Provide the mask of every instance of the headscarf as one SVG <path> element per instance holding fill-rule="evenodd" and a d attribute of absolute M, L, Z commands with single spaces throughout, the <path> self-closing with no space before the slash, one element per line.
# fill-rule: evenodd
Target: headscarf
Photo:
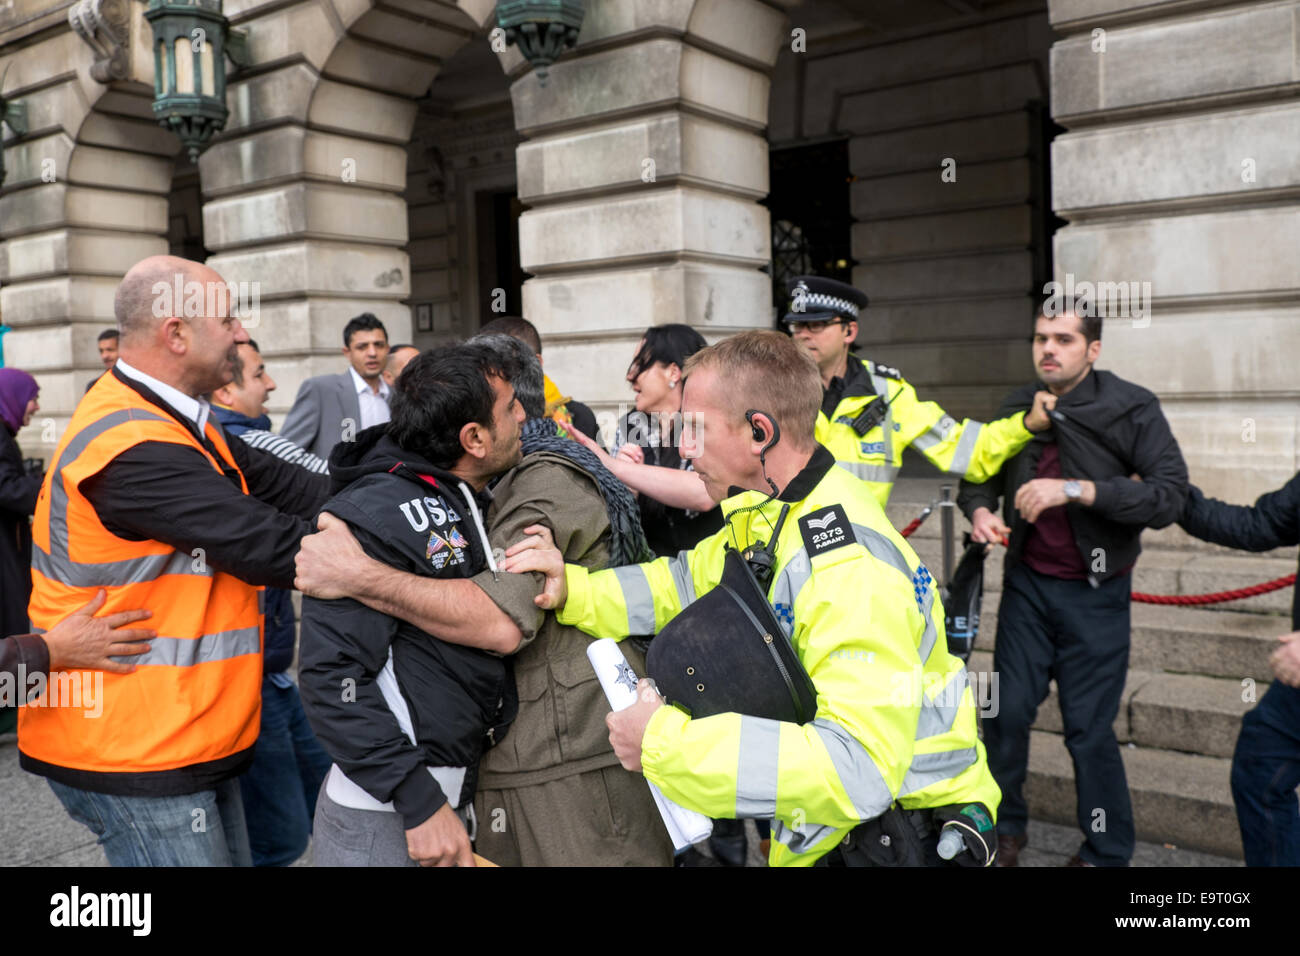
<path fill-rule="evenodd" d="M 27 405 L 39 392 L 39 386 L 35 379 L 27 372 L 16 368 L 0 368 L 0 417 L 14 434 L 23 426 Z"/>
<path fill-rule="evenodd" d="M 638 506 L 629 489 L 610 472 L 591 451 L 571 439 L 560 436 L 558 423 L 549 418 L 532 418 L 525 422 L 522 429 L 522 450 L 525 455 L 538 451 L 550 451 L 564 456 L 588 472 L 596 482 L 604 499 L 610 524 L 611 541 L 609 566 L 615 567 L 652 560 L 654 556 L 647 543 L 641 523 Z"/>

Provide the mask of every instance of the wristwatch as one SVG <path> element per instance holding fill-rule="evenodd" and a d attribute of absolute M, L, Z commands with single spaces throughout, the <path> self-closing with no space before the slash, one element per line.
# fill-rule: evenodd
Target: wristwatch
<path fill-rule="evenodd" d="M 1063 489 L 1068 502 L 1075 502 L 1080 499 L 1082 492 L 1081 485 L 1078 480 L 1067 480 L 1064 484 Z"/>

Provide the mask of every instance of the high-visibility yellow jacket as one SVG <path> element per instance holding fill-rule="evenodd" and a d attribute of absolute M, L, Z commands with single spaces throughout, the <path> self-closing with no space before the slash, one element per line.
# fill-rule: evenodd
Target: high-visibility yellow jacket
<path fill-rule="evenodd" d="M 895 802 L 908 810 L 979 801 L 994 812 L 1001 798 L 977 734 L 974 702 L 964 664 L 947 652 L 943 610 L 930 574 L 904 539 L 892 528 L 871 492 L 819 446 L 808 464 L 777 499 L 754 511 L 735 514 L 727 526 L 689 551 L 644 564 L 592 572 L 572 565 L 565 568 L 569 594 L 558 620 L 604 638 L 657 632 L 685 606 L 718 584 L 727 545 L 741 549 L 769 537 L 784 501 L 792 505 L 777 546 L 776 569 L 768 595 L 817 691 L 817 718 L 806 726 L 730 713 L 695 720 L 671 705 L 655 712 L 642 743 L 643 772 L 671 799 L 714 818 L 774 818 L 771 865 L 810 865 L 836 845 L 851 828 L 884 812 Z M 724 515 L 763 501 L 765 495 L 751 490 L 722 502 Z"/>
<path fill-rule="evenodd" d="M 1024 426 L 1024 412 L 985 424 L 968 419 L 958 423 L 936 403 L 919 401 L 914 388 L 894 369 L 849 355 L 843 394 L 830 417 L 819 411 L 814 436 L 831 452 L 840 466 L 864 480 L 883 507 L 887 502 L 901 464 L 903 449 L 910 444 L 940 470 L 977 482 L 985 482 L 999 471 L 1004 461 L 1018 453 L 1033 436 Z M 890 403 L 881 422 L 860 436 L 851 424 L 878 395 Z"/>

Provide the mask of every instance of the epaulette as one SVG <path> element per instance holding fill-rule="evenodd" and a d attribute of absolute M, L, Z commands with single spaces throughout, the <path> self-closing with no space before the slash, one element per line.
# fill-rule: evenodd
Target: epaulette
<path fill-rule="evenodd" d="M 874 373 L 883 377 L 902 381 L 903 377 L 898 369 L 894 367 L 873 362 L 872 367 Z"/>

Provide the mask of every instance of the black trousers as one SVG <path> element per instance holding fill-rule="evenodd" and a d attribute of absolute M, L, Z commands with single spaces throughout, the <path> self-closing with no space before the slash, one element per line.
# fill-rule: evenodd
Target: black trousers
<path fill-rule="evenodd" d="M 1132 809 L 1118 743 L 1112 728 L 1122 696 L 1129 658 L 1131 575 L 1121 574 L 1093 589 L 1087 581 L 1066 580 L 1039 574 L 1021 562 L 1007 573 L 999 612 L 993 668 L 998 675 L 999 712 L 983 722 L 989 766 L 1003 793 L 997 822 L 999 834 L 1024 834 L 1028 817 L 1023 788 L 1027 770 L 1031 726 L 1054 678 L 1057 684 L 1067 746 L 1074 764 L 1078 824 L 1086 838 L 1078 853 L 1083 860 L 1098 866 L 1126 866 L 1133 855 L 1135 839 Z"/>

